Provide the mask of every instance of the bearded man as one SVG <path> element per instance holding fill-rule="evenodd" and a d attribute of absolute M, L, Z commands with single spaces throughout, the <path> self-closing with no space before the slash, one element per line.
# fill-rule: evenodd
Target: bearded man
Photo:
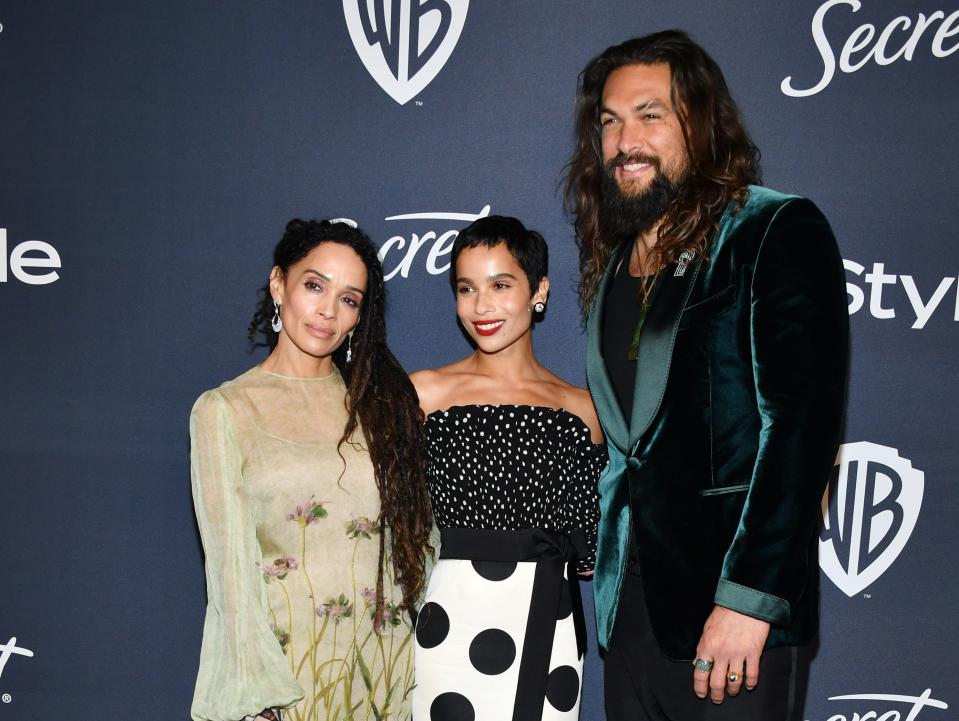
<path fill-rule="evenodd" d="M 848 319 L 842 261 L 827 221 L 811 201 L 759 186 L 758 151 L 748 136 L 718 65 L 683 32 L 668 30 L 611 47 L 589 63 L 579 80 L 576 149 L 567 170 L 567 200 L 574 217 L 581 262 L 580 298 L 587 317 L 589 384 L 608 443 L 611 462 L 600 483 L 602 513 L 594 585 L 598 632 L 604 655 L 608 721 L 718 719 L 775 721 L 800 717 L 810 644 L 818 625 L 817 523 L 820 502 L 840 439 L 847 360 Z"/>

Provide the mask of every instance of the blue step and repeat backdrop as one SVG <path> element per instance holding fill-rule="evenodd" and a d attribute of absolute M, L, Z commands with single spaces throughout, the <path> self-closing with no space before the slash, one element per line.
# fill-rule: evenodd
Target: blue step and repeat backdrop
<path fill-rule="evenodd" d="M 954 0 L 844 0 L 627 2 L 430 0 L 248 0 L 244 2 L 24 1 L 0 3 L 0 299 L 4 324 L 0 371 L 0 720 L 188 719 L 205 602 L 202 560 L 189 493 L 187 416 L 195 396 L 260 360 L 249 354 L 244 334 L 275 243 L 290 217 L 350 217 L 379 243 L 389 282 L 391 343 L 408 370 L 443 364 L 467 353 L 444 275 L 456 230 L 483 213 L 516 214 L 551 242 L 553 295 L 535 342 L 544 363 L 573 382 L 584 383 L 584 341 L 574 295 L 575 247 L 556 187 L 572 143 L 572 111 L 577 73 L 599 51 L 628 37 L 676 26 L 690 31 L 719 61 L 763 155 L 766 185 L 814 198 L 833 224 L 846 263 L 853 362 L 845 439 L 826 501 L 821 546 L 823 628 L 804 710 L 807 721 L 946 721 L 959 718 L 957 574 L 959 359 L 959 234 L 955 222 L 959 181 L 959 4 Z M 586 669 L 583 719 L 602 721 L 601 664 L 593 641 Z M 389 30 L 369 25 L 379 2 L 393 20 Z"/>

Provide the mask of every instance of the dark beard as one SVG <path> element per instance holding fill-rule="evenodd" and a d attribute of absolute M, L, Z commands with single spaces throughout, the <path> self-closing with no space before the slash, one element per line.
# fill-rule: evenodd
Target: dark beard
<path fill-rule="evenodd" d="M 652 163 L 655 168 L 655 175 L 651 183 L 638 195 L 625 194 L 618 185 L 614 176 L 615 168 L 622 164 L 637 159 L 618 156 L 604 164 L 601 191 L 602 195 L 601 226 L 605 234 L 623 238 L 632 238 L 649 229 L 662 219 L 678 191 L 678 184 L 673 182 L 662 173 L 657 159 L 645 157 L 638 159 L 642 162 Z"/>

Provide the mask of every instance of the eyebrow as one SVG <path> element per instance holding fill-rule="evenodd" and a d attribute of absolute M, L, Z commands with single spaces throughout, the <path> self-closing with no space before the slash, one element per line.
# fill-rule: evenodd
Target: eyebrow
<path fill-rule="evenodd" d="M 665 102 L 658 98 L 654 98 L 637 105 L 632 108 L 632 112 L 641 112 L 648 109 L 657 108 L 668 109 L 669 107 Z M 617 113 L 605 106 L 600 107 L 600 115 L 607 114 L 617 116 Z"/>
<path fill-rule="evenodd" d="M 313 269 L 307 269 L 304 273 L 311 273 L 319 277 L 329 283 L 334 283 L 333 279 L 329 276 Z M 354 292 L 360 295 L 364 295 L 364 291 L 358 288 L 351 286 L 346 286 L 347 290 Z"/>
<path fill-rule="evenodd" d="M 504 272 L 504 273 L 495 274 L 490 276 L 486 279 L 491 282 L 501 279 L 508 279 L 517 280 L 517 277 L 513 274 Z M 462 282 L 472 282 L 472 279 L 464 277 L 458 277 L 456 280 L 457 283 Z"/>

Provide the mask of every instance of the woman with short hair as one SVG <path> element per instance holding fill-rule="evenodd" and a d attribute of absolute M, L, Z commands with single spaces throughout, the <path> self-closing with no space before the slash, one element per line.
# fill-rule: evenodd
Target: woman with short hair
<path fill-rule="evenodd" d="M 417 620 L 413 711 L 416 721 L 472 720 L 477 721 L 567 721 L 578 717 L 585 635 L 575 575 L 591 573 L 598 517 L 597 477 L 607 461 L 602 435 L 588 391 L 569 384 L 538 363 L 532 348 L 533 319 L 544 314 L 549 289 L 546 241 L 515 218 L 488 216 L 462 230 L 453 245 L 450 275 L 458 320 L 476 349 L 470 355 L 448 366 L 413 374 L 429 436 L 428 484 L 443 545 Z"/>

